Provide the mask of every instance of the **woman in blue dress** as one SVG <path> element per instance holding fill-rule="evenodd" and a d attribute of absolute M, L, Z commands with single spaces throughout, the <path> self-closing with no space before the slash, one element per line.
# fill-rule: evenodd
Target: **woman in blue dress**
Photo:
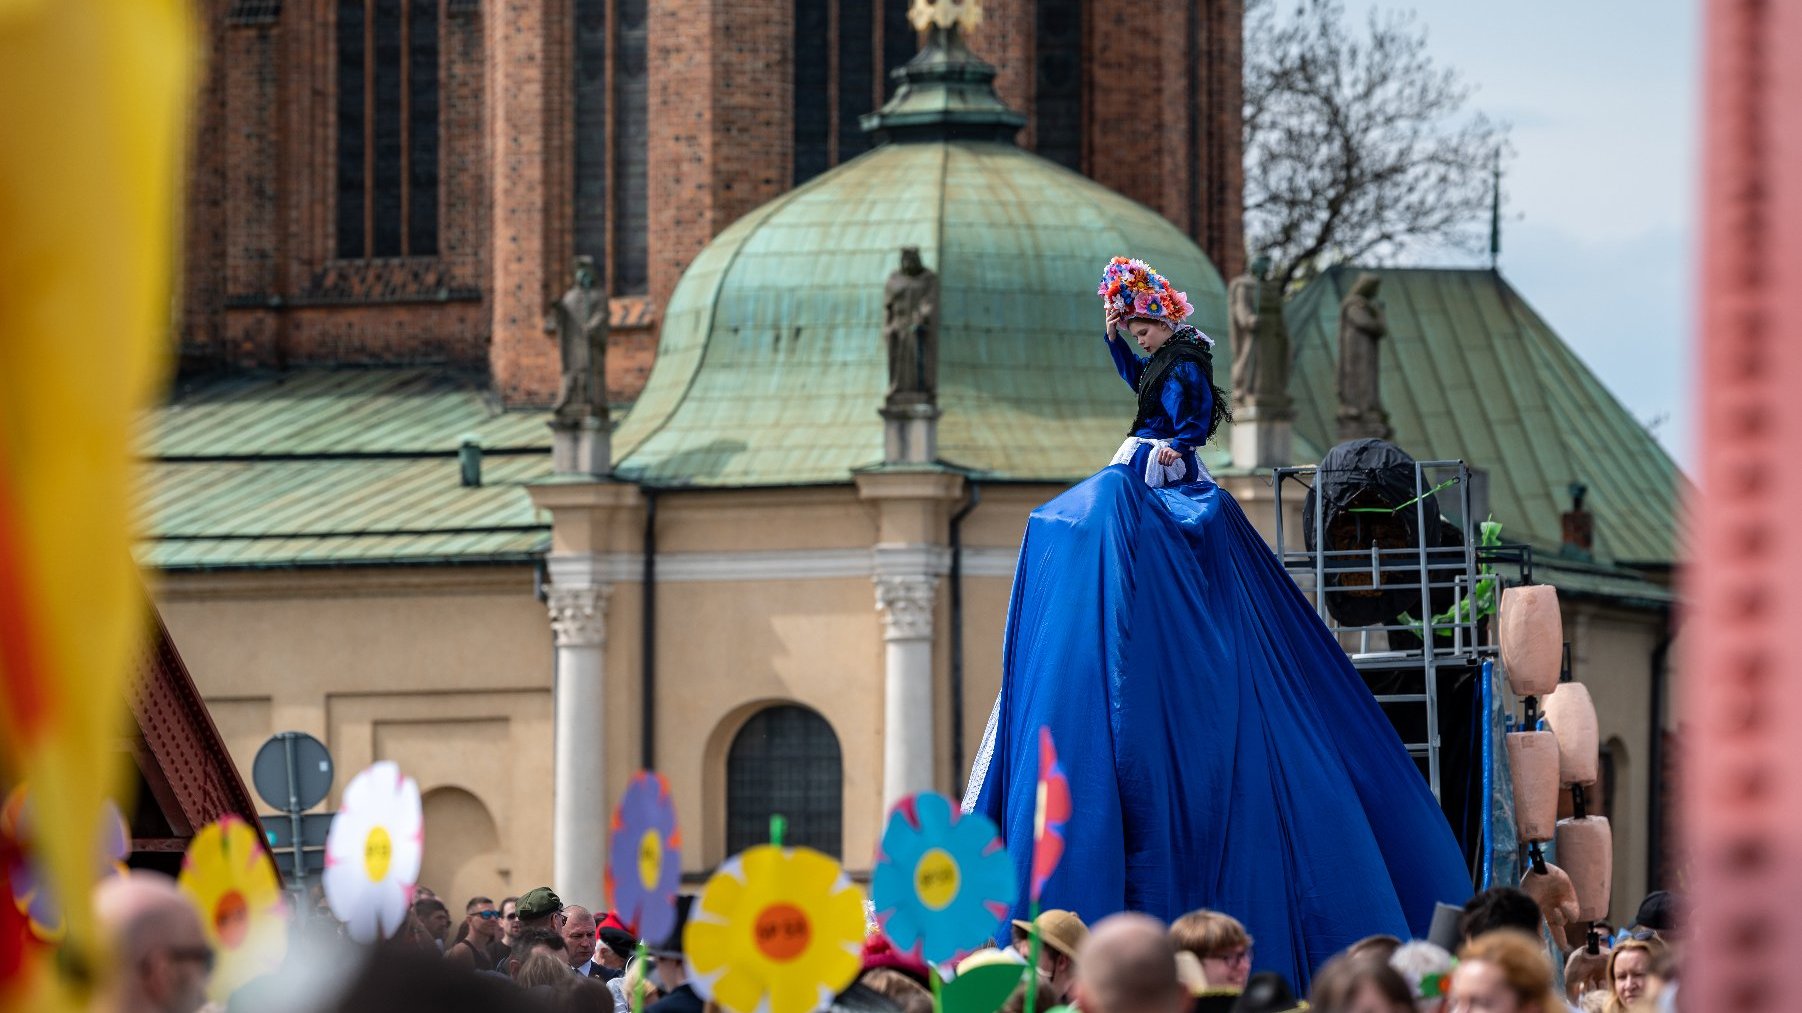
<path fill-rule="evenodd" d="M 1016 862 L 1023 916 L 1033 834 L 1040 726 L 1051 729 L 1075 805 L 1061 863 L 1045 887 L 1043 907 L 1072 909 L 1089 921 L 1124 909 L 1170 919 L 1203 906 L 1237 916 L 1255 939 L 1254 967 L 1279 972 L 1304 990 L 1313 970 L 1337 951 L 1367 935 L 1425 936 L 1436 902 L 1462 904 L 1472 889 L 1458 846 L 1424 780 L 1342 650 L 1229 494 L 1215 483 L 1196 453 L 1226 418 L 1223 392 L 1212 383 L 1212 340 L 1182 320 L 1192 311 L 1184 295 L 1141 262 L 1116 257 L 1102 279 L 1108 351 L 1139 403 L 1129 434 L 1109 466 L 1033 512 L 1022 543 L 1007 624 L 1002 687 L 975 764 L 964 806 L 995 819 Z"/>

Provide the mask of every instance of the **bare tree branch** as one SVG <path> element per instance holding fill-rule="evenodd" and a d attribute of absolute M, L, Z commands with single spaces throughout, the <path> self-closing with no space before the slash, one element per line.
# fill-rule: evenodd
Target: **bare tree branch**
<path fill-rule="evenodd" d="M 1481 249 L 1491 197 L 1489 167 L 1506 142 L 1506 127 L 1465 109 L 1472 90 L 1453 69 L 1438 67 L 1427 52 L 1425 33 L 1409 13 L 1372 11 L 1361 33 L 1349 28 L 1341 0 L 1248 0 L 1245 13 L 1244 107 L 1245 225 L 1249 250 L 1271 256 L 1274 277 L 1285 283 L 1304 281 L 1333 264 L 1353 260 L 1387 262 L 1422 244 Z"/>

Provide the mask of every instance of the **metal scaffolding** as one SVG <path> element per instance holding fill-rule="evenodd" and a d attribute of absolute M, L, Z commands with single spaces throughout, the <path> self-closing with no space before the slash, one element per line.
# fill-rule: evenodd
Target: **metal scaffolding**
<path fill-rule="evenodd" d="M 1413 500 L 1393 509 L 1414 511 L 1414 545 L 1328 547 L 1325 497 L 1317 497 L 1311 520 L 1314 550 L 1292 543 L 1295 527 L 1285 523 L 1290 497 L 1299 489 L 1315 491 L 1320 477 L 1319 466 L 1274 468 L 1276 554 L 1368 683 L 1379 672 L 1389 691 L 1374 693 L 1384 710 L 1417 703 L 1424 709 L 1424 738 L 1403 743 L 1420 765 L 1435 797 L 1441 797 L 1440 678 L 1445 671 L 1470 669 L 1498 655 L 1490 624 L 1485 621 L 1505 584 L 1531 580 L 1531 553 L 1524 545 L 1482 545 L 1482 519 L 1473 517 L 1472 471 L 1463 460 L 1415 461 Z M 1333 595 L 1369 595 L 1377 591 L 1412 593 L 1415 605 L 1393 622 L 1351 627 L 1338 622 L 1329 607 Z M 1457 509 L 1428 511 L 1429 498 L 1455 490 Z M 1458 545 L 1433 544 L 1447 521 L 1462 535 Z M 1451 602 L 1435 616 L 1434 599 Z"/>

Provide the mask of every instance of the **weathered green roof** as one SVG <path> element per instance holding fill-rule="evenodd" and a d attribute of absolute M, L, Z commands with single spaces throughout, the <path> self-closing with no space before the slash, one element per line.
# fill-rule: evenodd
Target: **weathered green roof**
<path fill-rule="evenodd" d="M 1194 242 L 1156 213 L 1073 172 L 1008 144 L 986 141 L 945 141 L 884 145 L 747 214 L 712 241 L 684 273 L 664 317 L 658 356 L 646 387 L 614 437 L 621 474 L 661 485 L 732 486 L 837 483 L 883 458 L 883 420 L 878 416 L 887 383 L 883 289 L 904 245 L 918 246 L 941 286 L 938 446 L 940 460 L 997 478 L 1066 481 L 1103 466 L 1132 418 L 1132 395 L 1116 375 L 1104 347 L 1096 283 L 1108 257 L 1125 252 L 1146 259 L 1188 292 L 1203 331 L 1224 333 L 1225 290 L 1217 272 Z"/>
<path fill-rule="evenodd" d="M 184 385 L 149 420 L 146 503 L 148 536 L 139 548 L 140 562 L 166 570 L 528 560 L 547 543 L 549 524 L 534 510 L 524 486 L 550 474 L 548 414 L 540 412 L 501 412 L 478 380 L 425 368 L 316 369 L 204 379 Z M 472 435 L 484 449 L 482 486 L 463 487 L 456 453 L 463 437 Z"/>
<path fill-rule="evenodd" d="M 1561 543 L 1561 514 L 1570 508 L 1568 486 L 1578 480 L 1589 487 L 1587 507 L 1595 517 L 1595 554 L 1600 560 L 1637 563 L 1668 562 L 1675 558 L 1678 505 L 1683 479 L 1673 460 L 1497 271 L 1461 269 L 1379 269 L 1389 329 L 1380 351 L 1382 396 L 1399 445 L 1419 459 L 1462 459 L 1488 472 L 1492 514 L 1505 525 L 1505 537 L 1555 551 Z M 1286 310 L 1296 362 L 1291 385 L 1297 406 L 1298 456 L 1314 455 L 1336 442 L 1336 369 L 1338 305 L 1360 269 L 1340 267 L 1321 276 L 1294 297 Z"/>

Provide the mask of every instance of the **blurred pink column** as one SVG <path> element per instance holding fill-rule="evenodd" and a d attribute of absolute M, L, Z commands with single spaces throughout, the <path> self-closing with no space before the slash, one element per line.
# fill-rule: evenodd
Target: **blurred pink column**
<path fill-rule="evenodd" d="M 1802 87 L 1802 4 L 1791 0 L 1707 0 L 1706 29 L 1699 373 L 1699 495 L 1691 526 L 1682 704 L 1689 736 L 1682 798 L 1694 918 L 1681 993 L 1686 1010 L 1748 1012 L 1802 1009 L 1795 972 L 1802 931 L 1802 603 Z"/>

